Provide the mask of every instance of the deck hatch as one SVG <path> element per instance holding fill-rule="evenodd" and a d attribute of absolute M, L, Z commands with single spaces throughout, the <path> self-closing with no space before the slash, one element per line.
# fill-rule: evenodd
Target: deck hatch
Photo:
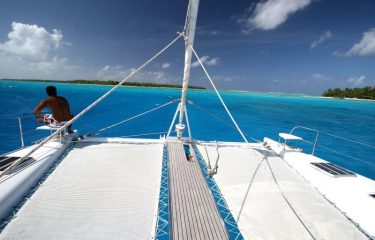
<path fill-rule="evenodd" d="M 12 164 L 19 159 L 21 158 L 19 157 L 14 157 L 6 156 L 2 156 L 4 157 L 0 157 L 0 171 L 3 171 Z M 19 165 L 24 164 L 32 159 L 32 157 L 28 157 L 24 159 Z"/>
<path fill-rule="evenodd" d="M 319 170 L 323 171 L 328 174 L 335 177 L 346 176 L 356 176 L 356 174 L 355 173 L 331 163 L 319 162 L 312 162 L 311 164 L 316 168 Z"/>

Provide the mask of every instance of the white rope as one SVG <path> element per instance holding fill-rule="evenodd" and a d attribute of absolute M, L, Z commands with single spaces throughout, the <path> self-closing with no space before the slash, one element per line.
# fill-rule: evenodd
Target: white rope
<path fill-rule="evenodd" d="M 297 212 L 291 204 L 283 192 L 281 188 L 281 187 L 278 182 L 271 166 L 268 160 L 268 157 L 265 157 L 265 160 L 269 168 L 274 181 L 276 184 L 283 198 L 290 208 L 302 225 L 312 238 L 312 239 L 316 240 L 316 239 L 312 233 L 302 219 L 298 214 Z"/>
<path fill-rule="evenodd" d="M 190 124 L 187 111 L 186 104 L 185 107 L 185 117 L 187 125 L 189 137 L 190 141 L 192 139 L 191 128 L 190 129 Z"/>
<path fill-rule="evenodd" d="M 178 36 L 165 47 L 156 54 L 146 62 L 128 76 L 121 81 L 115 86 L 108 91 L 95 101 L 87 107 L 72 119 L 67 122 L 48 137 L 41 142 L 24 156 L 18 160 L 16 161 L 1 173 L 0 172 L 0 177 L 1 177 L 7 173 L 10 169 L 17 165 L 41 147 L 50 140 L 62 132 L 65 128 L 73 123 L 94 107 L 114 91 L 118 88 L 129 79 L 131 78 L 146 66 L 160 55 L 178 40 L 182 35 L 181 32 Z"/>
<path fill-rule="evenodd" d="M 137 134 L 122 136 L 119 137 L 123 138 L 127 138 L 131 137 L 144 136 L 152 135 L 161 134 L 165 134 L 168 132 L 166 131 L 161 131 L 159 132 L 146 133 L 142 134 Z M 176 131 L 171 131 L 174 132 Z"/>
<path fill-rule="evenodd" d="M 369 145 L 371 144 L 364 143 L 354 140 L 349 139 L 347 138 L 341 137 L 336 135 L 323 132 L 320 132 L 321 134 L 329 136 L 343 140 L 347 141 L 361 145 L 371 148 L 374 148 L 375 150 L 375 146 L 373 145 Z"/>
<path fill-rule="evenodd" d="M 38 129 L 34 129 L 32 130 L 31 130 L 27 132 L 22 132 L 22 136 L 23 135 L 25 135 L 38 131 Z M 20 134 L 16 134 L 16 136 L 20 136 L 21 134 L 19 133 Z"/>
<path fill-rule="evenodd" d="M 337 154 L 343 156 L 356 160 L 369 165 L 375 167 L 375 164 L 371 163 L 355 157 L 349 155 L 333 150 L 326 147 L 320 146 L 318 146 L 318 148 L 322 148 L 326 150 Z"/>
<path fill-rule="evenodd" d="M 94 135 L 94 136 L 98 135 L 104 131 L 105 131 L 109 129 L 117 126 L 121 124 L 125 123 L 134 119 L 142 116 L 152 112 L 169 105 L 179 100 L 177 99 L 175 99 L 169 102 L 154 108 L 144 112 L 136 115 L 127 119 L 123 120 L 119 122 L 106 127 L 101 129 L 96 132 L 89 134 L 88 134 L 83 137 L 86 137 Z"/>
<path fill-rule="evenodd" d="M 197 143 L 200 145 L 204 147 L 206 154 L 208 162 L 208 169 L 211 169 L 210 159 L 207 149 L 207 147 L 203 144 Z"/>
<path fill-rule="evenodd" d="M 168 132 L 166 131 L 161 131 L 157 132 L 154 132 L 138 134 L 134 134 L 121 136 L 115 137 L 118 138 L 129 138 L 141 136 L 145 136 L 161 134 L 165 134 Z M 95 142 L 99 142 L 96 138 L 94 141 L 91 139 L 83 139 L 85 138 L 77 140 L 72 140 L 72 142 L 85 142 L 90 143 Z M 108 140 L 104 140 L 100 142 L 108 142 Z M 173 131 L 171 132 L 176 132 L 174 131 Z M 113 141 L 109 142 L 112 143 L 112 142 Z"/>
<path fill-rule="evenodd" d="M 219 121 L 223 123 L 229 127 L 236 130 L 236 127 L 231 124 L 231 123 L 226 121 L 219 117 L 218 117 L 212 113 L 205 109 L 201 106 L 195 103 L 190 100 L 188 100 L 188 103 L 193 106 L 194 106 L 203 112 L 209 115 Z M 262 142 L 261 141 L 250 136 L 246 135 L 246 136 L 254 141 L 254 142 L 258 143 Z"/>
<path fill-rule="evenodd" d="M 252 176 L 250 181 L 246 192 L 241 205 L 238 216 L 236 220 L 237 224 L 238 223 L 242 213 L 244 207 L 249 193 L 251 187 L 257 173 L 261 165 L 265 159 L 265 156 L 258 164 Z"/>
<path fill-rule="evenodd" d="M 243 209 L 246 203 L 247 198 L 249 194 L 250 189 L 257 173 L 260 167 L 264 161 L 266 162 L 270 171 L 274 181 L 280 192 L 283 198 L 290 208 L 305 229 L 314 240 L 316 239 L 314 236 L 300 217 L 289 201 L 284 194 L 278 182 L 271 166 L 268 160 L 268 155 L 264 154 L 263 158 L 262 159 L 258 164 L 252 176 L 248 187 L 242 202 L 238 216 L 235 222 L 239 222 Z"/>
<path fill-rule="evenodd" d="M 243 133 L 239 127 L 237 123 L 230 112 L 217 89 L 211 78 L 203 64 L 198 55 L 191 44 L 188 42 L 187 42 L 189 46 L 192 50 L 197 59 L 206 75 L 214 89 L 218 97 L 226 111 L 234 124 L 245 142 L 248 143 L 248 141 Z"/>
<path fill-rule="evenodd" d="M 219 146 L 220 148 L 218 141 L 216 141 L 217 147 L 216 146 L 217 157 L 214 167 L 211 169 L 210 167 L 209 171 L 209 175 L 212 176 L 216 174 L 217 174 L 218 167 L 219 157 L 220 159 Z"/>
<path fill-rule="evenodd" d="M 180 111 L 181 103 L 179 103 L 176 110 L 173 118 L 171 123 L 167 134 L 167 138 L 169 137 L 172 130 L 173 125 L 175 122 L 178 112 Z"/>

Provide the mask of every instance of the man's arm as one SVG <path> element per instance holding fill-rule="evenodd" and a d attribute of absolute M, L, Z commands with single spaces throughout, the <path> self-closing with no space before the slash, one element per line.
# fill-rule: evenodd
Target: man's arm
<path fill-rule="evenodd" d="M 35 108 L 34 111 L 35 118 L 36 117 L 38 122 L 44 121 L 43 120 L 43 119 L 40 121 L 41 118 L 40 113 L 44 107 L 45 108 L 47 105 L 46 100 L 41 101 Z"/>

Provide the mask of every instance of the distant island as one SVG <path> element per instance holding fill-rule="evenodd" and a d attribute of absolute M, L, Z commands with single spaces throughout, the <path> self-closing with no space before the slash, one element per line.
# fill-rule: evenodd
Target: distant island
<path fill-rule="evenodd" d="M 54 82 L 59 83 L 80 84 L 87 84 L 106 85 L 116 85 L 120 82 L 119 81 L 109 80 L 48 80 L 28 79 L 0 79 L 3 80 L 19 81 L 40 82 Z M 142 82 L 127 82 L 122 85 L 126 86 L 147 87 L 154 87 L 173 88 L 182 88 L 182 86 L 177 84 L 152 83 Z M 206 89 L 206 88 L 198 86 L 190 86 L 187 88 L 194 89 Z"/>
<path fill-rule="evenodd" d="M 366 99 L 375 100 L 375 87 L 374 87 L 366 86 L 368 87 L 358 88 L 352 88 L 354 89 L 349 88 L 341 89 L 340 88 L 330 89 L 327 90 L 321 95 L 326 97 L 345 98 L 349 98 Z"/>

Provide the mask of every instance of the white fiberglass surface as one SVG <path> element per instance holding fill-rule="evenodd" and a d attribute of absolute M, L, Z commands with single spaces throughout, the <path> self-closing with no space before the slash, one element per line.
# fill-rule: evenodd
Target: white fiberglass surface
<path fill-rule="evenodd" d="M 374 199 L 369 196 L 369 194 L 375 191 L 375 181 L 358 174 L 349 176 L 333 176 L 322 170 L 314 167 L 311 163 L 325 163 L 326 161 L 315 156 L 295 151 L 284 151 L 282 146 L 270 139 L 265 138 L 270 147 L 276 152 L 283 157 L 286 162 L 301 175 L 315 188 L 324 195 L 327 199 L 333 203 L 351 219 L 363 229 L 371 236 L 375 236 L 375 215 L 374 217 L 375 208 Z"/>
<path fill-rule="evenodd" d="M 240 229 L 246 239 L 299 239 L 350 239 L 367 239 L 339 210 L 332 205 L 318 192 L 281 159 L 265 149 L 247 149 L 243 147 L 219 147 L 220 155 L 218 173 L 214 178 L 235 218 L 240 215 L 239 222 Z M 217 157 L 216 146 L 206 147 L 212 166 Z M 199 146 L 199 150 L 207 162 L 207 157 L 204 147 Z M 277 181 L 276 183 L 266 160 L 269 164 Z M 248 189 L 247 200 L 243 200 Z M 259 167 L 254 178 L 255 170 Z M 249 183 L 254 176 L 252 184 Z M 240 210 L 243 204 L 241 215 Z"/>
<path fill-rule="evenodd" d="M 140 239 L 149 239 L 152 234 L 159 190 L 163 147 L 162 143 L 144 144 L 139 142 L 133 143 L 111 143 L 90 142 L 76 144 L 67 156 L 47 179 L 25 204 L 0 235 L 0 239 Z"/>

